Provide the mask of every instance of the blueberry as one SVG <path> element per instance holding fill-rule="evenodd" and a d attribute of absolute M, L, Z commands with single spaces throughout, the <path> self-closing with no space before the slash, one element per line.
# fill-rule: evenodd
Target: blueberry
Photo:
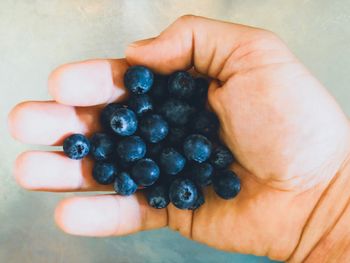
<path fill-rule="evenodd" d="M 132 162 L 141 159 L 145 156 L 146 152 L 146 145 L 142 139 L 138 136 L 132 136 L 125 138 L 118 143 L 117 148 L 116 150 L 119 157 L 122 162 Z"/>
<path fill-rule="evenodd" d="M 140 186 L 149 186 L 155 183 L 158 179 L 160 175 L 160 171 L 158 165 L 151 159 L 147 158 L 139 160 L 135 163 L 131 170 L 131 175 L 135 182 Z"/>
<path fill-rule="evenodd" d="M 109 125 L 113 132 L 121 136 L 129 136 L 133 134 L 134 134 L 137 129 L 137 120 L 136 116 L 132 110 L 124 108 L 119 108 L 114 111 L 111 115 L 109 121 Z"/>
<path fill-rule="evenodd" d="M 69 158 L 77 160 L 84 158 L 89 152 L 90 148 L 90 143 L 89 141 L 84 135 L 80 134 L 73 134 L 64 140 L 63 144 L 63 148 L 64 152 Z"/>
<path fill-rule="evenodd" d="M 200 77 L 195 79 L 195 91 L 194 98 L 195 99 L 191 100 L 191 104 L 195 106 L 195 107 L 199 109 L 205 107 L 207 102 L 208 90 L 209 84 L 208 80 L 202 77 Z"/>
<path fill-rule="evenodd" d="M 205 186 L 211 184 L 212 181 L 212 177 L 214 170 L 212 165 L 208 163 L 193 163 L 191 167 L 191 177 L 197 184 L 201 186 Z"/>
<path fill-rule="evenodd" d="M 210 163 L 217 169 L 224 169 L 228 167 L 234 160 L 234 158 L 231 152 L 227 147 L 220 145 L 215 148 L 214 149 L 212 154 L 210 158 Z"/>
<path fill-rule="evenodd" d="M 182 126 L 186 124 L 187 124 L 190 119 L 190 118 L 195 111 L 196 110 L 187 103 L 183 101 L 175 99 L 169 99 L 160 107 L 159 111 L 162 115 L 171 125 L 178 126 Z"/>
<path fill-rule="evenodd" d="M 216 135 L 219 128 L 219 121 L 217 117 L 213 112 L 207 111 L 203 111 L 199 113 L 198 113 L 191 124 L 193 132 L 196 133 L 201 134 L 209 138 L 213 138 Z"/>
<path fill-rule="evenodd" d="M 114 139 L 109 135 L 105 133 L 96 133 L 91 137 L 90 142 L 91 146 L 90 153 L 95 160 L 100 161 L 111 159 L 114 153 L 115 147 Z"/>
<path fill-rule="evenodd" d="M 197 195 L 198 195 L 196 200 L 194 204 L 188 209 L 191 210 L 195 210 L 199 208 L 199 207 L 205 203 L 205 199 L 203 194 L 201 190 L 202 189 L 197 188 Z"/>
<path fill-rule="evenodd" d="M 162 141 L 167 135 L 169 130 L 167 122 L 159 115 L 155 114 L 151 114 L 146 116 L 142 118 L 139 125 L 139 129 L 141 134 L 148 142 L 155 143 Z"/>
<path fill-rule="evenodd" d="M 111 117 L 115 110 L 121 108 L 125 107 L 124 105 L 117 103 L 110 103 L 106 107 L 105 106 L 101 112 L 100 117 L 100 122 L 103 128 L 107 129 L 108 131 L 111 130 L 110 125 L 110 121 Z"/>
<path fill-rule="evenodd" d="M 93 177 L 97 183 L 98 182 L 99 184 L 106 185 L 111 184 L 114 180 L 116 176 L 117 170 L 116 166 L 114 164 L 106 162 L 97 162 L 94 164 L 93 171 Z"/>
<path fill-rule="evenodd" d="M 133 93 L 138 94 L 142 94 L 146 93 L 150 90 L 153 83 L 153 79 L 154 77 L 152 71 L 151 71 L 147 68 L 143 66 L 131 66 L 133 67 L 129 67 L 124 76 L 124 84 L 127 89 Z"/>
<path fill-rule="evenodd" d="M 152 207 L 159 209 L 166 208 L 170 201 L 169 198 L 169 192 L 168 187 L 164 184 L 157 184 L 159 183 L 152 185 L 146 192 L 146 197 L 149 205 Z"/>
<path fill-rule="evenodd" d="M 195 134 L 188 136 L 185 140 L 183 146 L 184 152 L 188 160 L 192 160 L 201 163 L 207 160 L 210 156 L 212 149 L 212 145 L 211 143 L 205 136 L 197 134 Z"/>
<path fill-rule="evenodd" d="M 132 95 L 128 102 L 130 109 L 131 109 L 135 112 L 137 116 L 141 116 L 145 114 L 147 112 L 149 112 L 153 110 L 153 105 L 152 100 L 150 96 L 146 94 L 143 94 L 139 95 Z"/>
<path fill-rule="evenodd" d="M 213 188 L 217 195 L 224 199 L 230 199 L 235 197 L 239 192 L 241 188 L 240 180 L 239 179 L 235 173 L 229 170 L 225 170 L 223 171 L 219 171 L 213 178 Z"/>
<path fill-rule="evenodd" d="M 169 187 L 174 180 L 180 176 L 182 176 L 181 172 L 180 174 L 175 176 L 167 174 L 161 171 L 160 176 L 157 182 L 158 183 L 164 184 L 165 185 Z"/>
<path fill-rule="evenodd" d="M 168 86 L 168 91 L 170 95 L 176 98 L 180 99 L 184 99 L 188 100 L 191 99 L 195 91 L 195 82 L 193 78 L 188 72 L 184 71 L 179 71 L 174 73 L 169 77 Z"/>
<path fill-rule="evenodd" d="M 115 192 L 121 195 L 126 196 L 132 195 L 132 194 L 136 192 L 137 188 L 137 185 L 127 172 L 120 172 L 116 177 L 114 183 L 114 188 Z"/>
<path fill-rule="evenodd" d="M 178 152 L 173 148 L 165 148 L 161 153 L 159 159 L 161 168 L 166 174 L 175 175 L 182 171 L 184 168 L 186 163 L 186 159 Z"/>
<path fill-rule="evenodd" d="M 168 80 L 167 76 L 161 75 L 156 74 L 154 77 L 154 81 L 151 89 L 149 94 L 155 101 L 160 102 L 166 98 L 168 94 L 167 93 L 167 88 Z"/>
<path fill-rule="evenodd" d="M 157 143 L 149 143 L 147 146 L 147 155 L 151 157 L 153 159 L 158 159 L 159 156 L 164 146 L 162 141 Z"/>
<path fill-rule="evenodd" d="M 167 142 L 171 145 L 177 145 L 182 144 L 182 143 L 184 139 L 188 134 L 188 130 L 185 126 L 182 126 L 178 127 L 171 127 L 169 131 L 169 133 L 166 139 Z"/>
<path fill-rule="evenodd" d="M 117 167 L 121 167 L 119 168 L 125 171 L 129 171 L 133 165 L 135 163 L 131 161 L 126 161 L 121 159 L 121 158 L 118 157 L 116 161 Z"/>
<path fill-rule="evenodd" d="M 180 177 L 176 179 L 172 182 L 172 183 L 169 190 L 169 196 L 170 200 L 174 205 L 175 206 L 180 209 L 188 209 L 192 207 L 195 203 L 197 199 L 198 193 L 196 185 L 189 179 Z"/>

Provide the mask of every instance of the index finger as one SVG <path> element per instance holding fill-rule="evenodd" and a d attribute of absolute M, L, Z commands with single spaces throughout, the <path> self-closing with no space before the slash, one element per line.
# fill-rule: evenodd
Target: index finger
<path fill-rule="evenodd" d="M 49 92 L 56 101 L 62 104 L 73 106 L 92 106 L 112 102 L 117 100 L 121 100 L 125 97 L 126 93 L 123 82 L 123 76 L 128 66 L 128 65 L 125 59 L 98 59 L 96 60 L 90 60 L 62 65 L 53 71 L 50 76 L 48 82 Z"/>

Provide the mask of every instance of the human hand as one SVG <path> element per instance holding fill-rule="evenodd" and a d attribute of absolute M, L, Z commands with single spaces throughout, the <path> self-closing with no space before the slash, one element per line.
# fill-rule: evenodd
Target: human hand
<path fill-rule="evenodd" d="M 48 145 L 62 145 L 62 140 L 72 133 L 91 134 L 100 128 L 96 121 L 101 104 L 123 99 L 125 93 L 122 82 L 122 77 L 128 65 L 142 64 L 160 73 L 170 73 L 176 70 L 193 68 L 198 72 L 213 79 L 208 93 L 209 103 L 220 119 L 222 139 L 235 154 L 237 161 L 231 168 L 241 177 L 242 190 L 236 198 L 228 201 L 218 198 L 210 187 L 204 190 L 206 203 L 195 212 L 180 210 L 169 204 L 167 209 L 157 210 L 148 206 L 142 194 L 129 197 L 110 195 L 68 198 L 59 204 L 55 216 L 58 225 L 65 231 L 72 234 L 90 236 L 104 236 L 129 234 L 134 232 L 168 226 L 187 237 L 220 249 L 244 253 L 269 256 L 273 259 L 299 261 L 305 258 L 310 251 L 299 249 L 311 216 L 319 210 L 317 206 L 337 174 L 343 174 L 342 170 L 349 156 L 350 144 L 350 133 L 348 120 L 332 98 L 322 86 L 295 58 L 280 39 L 270 32 L 259 29 L 190 16 L 179 19 L 156 38 L 135 43 L 129 46 L 126 52 L 126 60 L 97 60 L 65 65 L 54 71 L 49 80 L 49 89 L 55 101 L 49 102 L 27 102 L 19 104 L 10 114 L 9 121 L 12 135 L 23 142 Z M 20 185 L 30 190 L 51 191 L 88 191 L 111 190 L 108 186 L 99 186 L 91 179 L 91 160 L 73 161 L 58 152 L 36 152 L 21 153 L 16 162 L 15 175 Z"/>

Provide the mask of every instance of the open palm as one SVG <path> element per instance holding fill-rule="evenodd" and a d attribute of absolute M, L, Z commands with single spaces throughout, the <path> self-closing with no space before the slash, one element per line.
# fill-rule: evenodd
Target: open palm
<path fill-rule="evenodd" d="M 123 99 L 125 93 L 122 82 L 122 77 L 128 65 L 143 64 L 160 73 L 170 73 L 176 70 L 193 68 L 198 72 L 213 79 L 209 91 L 209 104 L 221 120 L 221 137 L 234 153 L 237 161 L 232 167 L 242 180 L 242 190 L 236 198 L 228 201 L 218 198 L 211 188 L 205 189 L 206 203 L 195 212 L 180 210 L 171 205 L 167 209 L 157 210 L 149 207 L 141 193 L 130 197 L 107 195 L 71 198 L 61 202 L 56 211 L 57 224 L 66 232 L 79 235 L 94 236 L 122 235 L 144 230 L 168 226 L 188 237 L 220 249 L 268 256 L 275 259 L 288 260 L 297 247 L 305 226 L 324 190 L 348 158 L 350 141 L 350 132 L 348 121 L 333 99 L 316 79 L 302 66 L 281 41 L 272 33 L 259 29 L 189 16 L 178 20 L 156 38 L 135 43 L 129 46 L 126 52 L 126 59 L 116 60 L 96 60 L 64 65 L 53 72 L 49 81 L 50 92 L 56 101 L 46 102 L 25 102 L 16 106 L 9 116 L 10 129 L 14 137 L 24 142 L 48 145 L 62 145 L 62 140 L 72 133 L 91 134 L 100 128 L 96 120 L 102 104 Z M 88 191 L 111 190 L 110 186 L 99 186 L 91 179 L 91 160 L 73 161 L 58 152 L 31 151 L 20 155 L 16 163 L 15 174 L 19 184 L 28 189 L 47 191 Z"/>

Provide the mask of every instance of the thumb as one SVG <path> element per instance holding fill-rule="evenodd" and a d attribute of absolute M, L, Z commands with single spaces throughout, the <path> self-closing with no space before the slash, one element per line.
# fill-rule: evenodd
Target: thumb
<path fill-rule="evenodd" d="M 168 74 L 174 71 L 179 70 L 188 69 L 194 66 L 197 72 L 222 80 L 219 75 L 229 58 L 234 57 L 234 52 L 240 45 L 242 41 L 246 41 L 257 29 L 241 25 L 233 24 L 190 15 L 186 15 L 178 19 L 157 37 L 151 39 L 143 40 L 131 44 L 127 47 L 126 54 L 126 59 L 132 65 L 144 65 L 159 73 Z"/>
<path fill-rule="evenodd" d="M 129 44 L 128 48 L 132 49 L 133 48 L 137 48 L 148 45 L 148 44 L 152 42 L 155 38 L 148 38 L 150 39 L 145 39 L 133 42 L 134 43 Z"/>

